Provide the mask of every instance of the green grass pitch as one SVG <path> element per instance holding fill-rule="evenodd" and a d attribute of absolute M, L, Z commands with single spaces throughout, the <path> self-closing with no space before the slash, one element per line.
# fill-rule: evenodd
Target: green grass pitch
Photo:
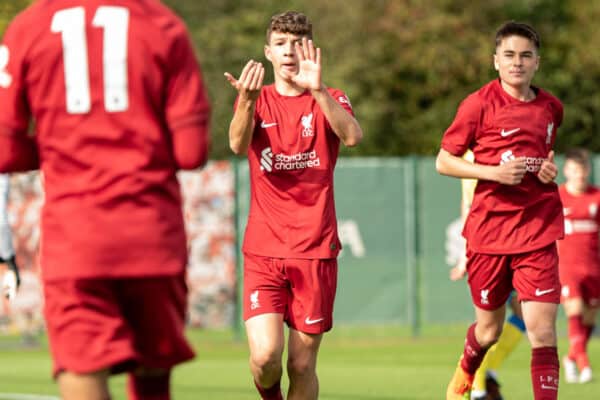
<path fill-rule="evenodd" d="M 375 327 L 337 327 L 324 338 L 318 368 L 321 386 L 320 400 L 436 400 L 444 398 L 445 388 L 459 356 L 466 328 L 465 324 L 439 327 L 426 327 L 420 339 L 412 339 L 405 328 L 389 326 Z M 176 369 L 173 378 L 174 400 L 229 400 L 254 400 L 258 398 L 253 387 L 247 364 L 247 349 L 244 341 L 236 341 L 230 331 L 190 331 L 189 336 L 198 352 L 197 359 Z M 0 399 L 10 399 L 5 393 L 57 395 L 57 388 L 49 377 L 50 359 L 45 343 L 39 348 L 25 348 L 15 345 L 15 338 L 0 338 Z M 528 345 L 524 339 L 499 372 L 504 394 L 508 400 L 531 398 Z M 590 344 L 590 358 L 597 375 L 592 383 L 584 385 L 568 385 L 561 379 L 559 399 L 597 400 L 600 392 L 600 338 L 594 337 Z M 124 376 L 111 379 L 111 390 L 115 400 L 124 399 Z M 559 348 L 562 355 L 567 347 L 563 328 Z"/>

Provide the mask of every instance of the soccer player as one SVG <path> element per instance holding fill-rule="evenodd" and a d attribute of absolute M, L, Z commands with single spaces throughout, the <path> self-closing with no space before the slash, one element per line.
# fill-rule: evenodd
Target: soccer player
<path fill-rule="evenodd" d="M 11 229 L 8 218 L 8 204 L 10 188 L 10 176 L 7 174 L 0 174 L 0 263 L 5 263 L 7 268 L 4 273 L 2 281 L 2 293 L 8 300 L 12 300 L 16 296 L 16 292 L 20 284 L 20 278 L 19 269 L 16 263 L 15 252 L 13 246 L 13 238 Z"/>
<path fill-rule="evenodd" d="M 289 325 L 287 372 L 290 382 L 287 399 L 318 399 L 318 381 L 316 373 L 317 356 L 323 333 L 332 328 L 332 317 L 337 277 L 337 256 L 340 249 L 333 196 L 333 173 L 340 145 L 355 146 L 362 140 L 362 131 L 352 112 L 350 101 L 342 91 L 326 87 L 321 80 L 321 50 L 315 47 L 312 40 L 312 25 L 303 13 L 286 12 L 272 17 L 267 32 L 264 54 L 273 66 L 274 84 L 263 87 L 264 69 L 261 63 L 251 60 L 244 67 L 238 80 L 228 73 L 224 74 L 238 93 L 229 132 L 230 146 L 235 154 L 247 154 L 251 179 L 251 204 L 244 240 L 244 317 L 250 351 L 250 366 L 256 387 L 263 399 L 283 399 L 280 384 L 284 343 L 283 323 Z"/>
<path fill-rule="evenodd" d="M 556 344 L 555 321 L 560 294 L 556 240 L 562 237 L 564 226 L 557 186 L 553 181 L 557 174 L 552 148 L 558 126 L 562 123 L 563 109 L 561 103 L 547 92 L 530 84 L 539 66 L 539 36 L 533 28 L 523 23 L 507 22 L 496 32 L 494 65 L 500 76 L 466 98 L 460 106 L 453 122 L 444 134 L 435 167 L 441 174 L 462 178 L 478 179 L 473 201 L 463 232 L 467 242 L 467 266 L 468 280 L 476 313 L 476 321 L 468 330 L 462 357 L 447 390 L 447 400 L 469 398 L 475 373 L 490 346 L 496 342 L 502 331 L 506 301 L 514 287 L 517 292 L 532 349 L 531 375 L 535 400 L 557 398 L 559 365 Z M 469 148 L 474 152 L 475 162 L 471 163 L 461 158 Z"/>
<path fill-rule="evenodd" d="M 502 400 L 496 371 L 507 357 L 517 346 L 526 330 L 522 316 L 521 305 L 512 291 L 507 303 L 512 312 L 509 318 L 505 321 L 502 332 L 497 343 L 490 347 L 475 375 L 472 388 L 471 399 L 476 400 Z M 477 180 L 471 179 L 461 179 L 461 218 L 464 224 L 473 200 Z M 455 281 L 462 279 L 466 276 L 466 254 L 463 253 L 456 266 L 451 269 L 450 278 Z M 468 150 L 462 158 L 470 162 L 474 161 L 473 151 Z"/>
<path fill-rule="evenodd" d="M 565 238 L 558 243 L 560 280 L 562 285 L 562 304 L 568 319 L 569 352 L 563 359 L 563 363 L 566 381 L 570 383 L 586 383 L 592 379 L 592 371 L 587 352 L 587 345 L 594 327 L 597 312 L 600 305 L 600 257 L 598 240 L 600 217 L 598 210 L 600 203 L 600 190 L 588 182 L 591 168 L 589 154 L 585 149 L 575 148 L 567 152 L 564 167 L 565 183 L 559 187 L 565 221 Z"/>
<path fill-rule="evenodd" d="M 180 169 L 194 169 L 204 164 L 207 158 L 209 106 L 190 38 L 183 21 L 157 0 L 128 1 L 124 0 L 59 0 L 36 2 L 11 21 L 0 49 L 0 172 L 41 169 L 46 200 L 42 210 L 40 260 L 44 290 L 46 320 L 54 373 L 63 399 L 110 399 L 107 382 L 110 374 L 127 371 L 129 399 L 169 399 L 170 373 L 173 366 L 195 356 L 184 336 L 186 297 L 185 269 L 187 256 L 180 190 L 175 173 Z M 29 135 L 29 119 L 36 121 L 34 135 Z"/>

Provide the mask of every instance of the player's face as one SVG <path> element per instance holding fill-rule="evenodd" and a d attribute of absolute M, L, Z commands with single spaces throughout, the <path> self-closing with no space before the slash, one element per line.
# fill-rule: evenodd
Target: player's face
<path fill-rule="evenodd" d="M 272 32 L 269 42 L 265 47 L 265 56 L 272 64 L 274 69 L 275 79 L 282 79 L 289 82 L 298 73 L 299 67 L 299 63 L 295 48 L 295 43 L 301 43 L 302 36 L 289 33 L 276 32 Z"/>
<path fill-rule="evenodd" d="M 516 88 L 528 88 L 539 66 L 539 58 L 537 51 L 533 42 L 527 38 L 514 35 L 504 38 L 496 50 L 494 57 L 494 64 L 496 69 L 499 73 L 500 79 L 505 83 Z"/>
<path fill-rule="evenodd" d="M 566 160 L 564 167 L 564 172 L 566 180 L 567 185 L 573 190 L 577 192 L 583 192 L 587 189 L 590 172 L 589 166 L 576 162 L 572 160 Z"/>

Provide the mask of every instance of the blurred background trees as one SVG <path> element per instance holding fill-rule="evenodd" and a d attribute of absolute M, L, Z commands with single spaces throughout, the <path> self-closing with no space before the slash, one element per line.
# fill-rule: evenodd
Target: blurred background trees
<path fill-rule="evenodd" d="M 193 36 L 213 105 L 213 158 L 229 157 L 227 133 L 235 92 L 223 77 L 225 71 L 238 75 L 246 61 L 251 58 L 268 63 L 263 54 L 266 27 L 272 14 L 287 10 L 302 10 L 312 19 L 316 43 L 323 51 L 324 80 L 327 85 L 343 89 L 349 96 L 366 135 L 363 145 L 349 151 L 343 150 L 346 155 L 379 155 L 436 154 L 442 134 L 453 118 L 459 103 L 465 96 L 496 76 L 492 63 L 495 29 L 505 21 L 512 19 L 531 23 L 542 36 L 541 67 L 533 83 L 556 95 L 565 104 L 565 118 L 557 143 L 558 151 L 574 145 L 583 146 L 600 153 L 600 70 L 600 51 L 593 43 L 600 43 L 600 2 L 591 0 L 489 0 L 485 2 L 462 0 L 292 0 L 283 3 L 277 0 L 165 0 L 186 22 Z M 25 0 L 0 0 L 0 33 L 15 13 L 30 2 Z M 269 71 L 265 81 L 272 82 L 272 76 Z"/>

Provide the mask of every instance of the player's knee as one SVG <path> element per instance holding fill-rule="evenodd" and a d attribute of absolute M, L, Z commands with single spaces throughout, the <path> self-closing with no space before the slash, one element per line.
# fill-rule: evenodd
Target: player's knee
<path fill-rule="evenodd" d="M 530 329 L 528 329 L 528 336 L 531 343 L 533 347 L 539 347 L 556 346 L 556 332 L 553 326 L 537 326 Z"/>
<path fill-rule="evenodd" d="M 311 375 L 315 373 L 316 363 L 309 357 L 289 356 L 287 363 L 287 369 L 289 377 L 300 376 L 306 376 Z"/>
<path fill-rule="evenodd" d="M 251 363 L 257 368 L 262 371 L 269 371 L 276 370 L 281 368 L 281 361 L 282 353 L 276 350 L 271 349 L 271 350 L 256 351 L 251 354 Z"/>
<path fill-rule="evenodd" d="M 502 332 L 502 325 L 497 325 L 487 325 L 481 329 L 477 337 L 478 342 L 482 347 L 486 348 L 491 346 L 497 342 Z"/>
<path fill-rule="evenodd" d="M 150 369 L 140 368 L 133 373 L 129 374 L 128 381 L 128 391 L 130 400 L 166 400 L 170 399 L 170 370 L 162 369 Z"/>

